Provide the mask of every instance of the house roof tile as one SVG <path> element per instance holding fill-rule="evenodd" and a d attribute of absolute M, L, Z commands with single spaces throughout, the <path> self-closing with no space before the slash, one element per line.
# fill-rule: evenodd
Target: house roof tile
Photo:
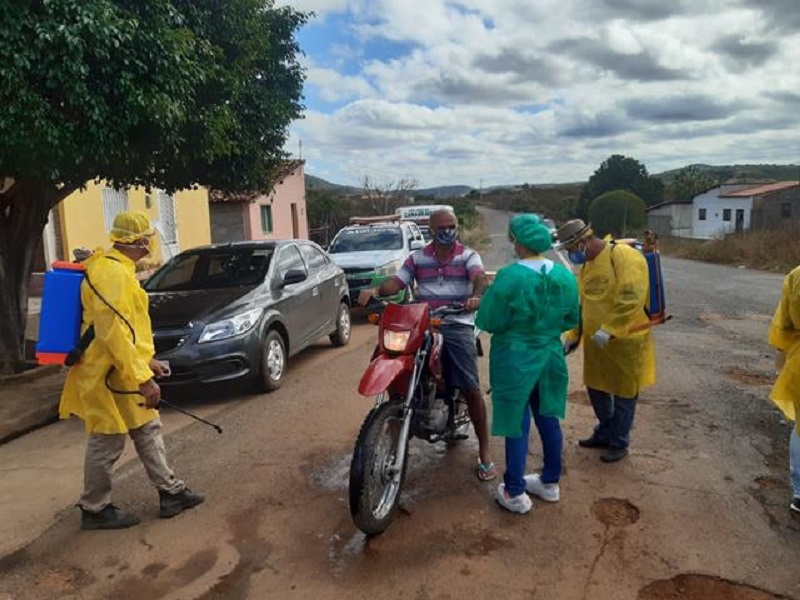
<path fill-rule="evenodd" d="M 800 181 L 782 181 L 774 183 L 759 185 L 721 194 L 720 197 L 725 198 L 736 198 L 758 196 L 764 195 L 778 191 L 782 191 L 796 187 L 800 187 Z"/>

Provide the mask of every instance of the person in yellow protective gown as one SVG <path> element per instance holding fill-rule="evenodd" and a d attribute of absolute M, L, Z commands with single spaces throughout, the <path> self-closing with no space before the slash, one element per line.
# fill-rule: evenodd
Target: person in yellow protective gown
<path fill-rule="evenodd" d="M 786 276 L 783 285 L 782 296 L 774 315 L 769 332 L 769 342 L 779 353 L 775 364 L 779 371 L 779 376 L 770 394 L 770 398 L 783 412 L 787 419 L 794 422 L 790 438 L 790 478 L 793 490 L 793 496 L 789 509 L 800 514 L 800 267 L 797 267 Z"/>
<path fill-rule="evenodd" d="M 627 245 L 608 242 L 595 236 L 590 226 L 578 219 L 565 223 L 558 231 L 559 243 L 567 250 L 570 261 L 579 266 L 578 279 L 581 302 L 581 326 L 566 336 L 565 351 L 571 353 L 583 339 L 584 363 L 584 380 L 598 423 L 591 437 L 578 441 L 581 447 L 608 449 L 600 458 L 605 462 L 615 462 L 627 456 L 637 400 L 641 390 L 655 383 L 656 375 L 654 346 L 649 327 L 649 318 L 645 310 L 649 295 L 649 277 L 647 263 L 641 252 Z"/>
<path fill-rule="evenodd" d="M 124 448 L 126 434 L 130 436 L 150 479 L 160 494 L 160 517 L 168 518 L 203 502 L 204 498 L 188 489 L 174 474 L 167 462 L 159 415 L 156 409 L 160 400 L 160 388 L 153 378 L 170 375 L 167 366 L 154 359 L 154 344 L 148 309 L 148 297 L 135 277 L 135 263 L 148 255 L 154 231 L 147 215 L 141 212 L 123 212 L 116 216 L 110 236 L 114 248 L 108 251 L 97 251 L 85 261 L 86 277 L 81 288 L 84 334 L 91 328 L 95 334 L 80 362 L 70 369 L 61 398 L 60 418 L 76 416 L 84 421 L 88 439 L 85 460 L 84 489 L 80 502 L 82 529 L 119 529 L 139 524 L 138 516 L 123 512 L 111 503 L 112 471 Z"/>
<path fill-rule="evenodd" d="M 490 367 L 493 407 L 492 434 L 505 436 L 506 468 L 503 481 L 496 490 L 496 502 L 509 511 L 523 514 L 531 511 L 532 503 L 526 492 L 549 502 L 557 502 L 560 497 L 559 483 L 562 467 L 563 436 L 559 420 L 565 418 L 568 381 L 568 373 L 560 336 L 579 324 L 579 305 L 577 284 L 573 272 L 543 255 L 552 247 L 551 230 L 535 215 L 522 213 L 509 222 L 509 234 L 519 260 L 499 270 L 493 283 L 484 294 L 476 320 L 477 327 L 493 334 L 491 344 Z M 531 414 L 542 441 L 544 464 L 541 474 L 525 475 Z"/>

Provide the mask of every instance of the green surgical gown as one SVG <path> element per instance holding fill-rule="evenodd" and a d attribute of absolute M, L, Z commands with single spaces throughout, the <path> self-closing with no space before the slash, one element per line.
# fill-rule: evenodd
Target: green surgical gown
<path fill-rule="evenodd" d="M 501 269 L 483 297 L 476 319 L 477 327 L 492 334 L 490 358 L 490 374 L 493 410 L 492 435 L 520 437 L 523 414 L 534 386 L 539 385 L 541 415 L 564 419 L 566 411 L 566 399 L 568 383 L 568 372 L 560 335 L 576 327 L 580 316 L 578 288 L 575 275 L 563 266 L 555 263 L 548 273 L 541 263 L 533 268 L 520 263 L 514 263 Z"/>

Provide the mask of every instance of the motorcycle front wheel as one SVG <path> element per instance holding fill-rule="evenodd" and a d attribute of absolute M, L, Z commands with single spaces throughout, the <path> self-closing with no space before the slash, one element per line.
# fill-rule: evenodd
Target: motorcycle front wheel
<path fill-rule="evenodd" d="M 349 483 L 350 511 L 355 524 L 360 530 L 369 535 L 381 534 L 392 522 L 398 509 L 400 494 L 407 465 L 408 447 L 406 442 L 404 456 L 398 456 L 403 426 L 403 405 L 395 402 L 388 402 L 378 406 L 371 411 L 364 422 L 356 442 L 351 463 Z"/>

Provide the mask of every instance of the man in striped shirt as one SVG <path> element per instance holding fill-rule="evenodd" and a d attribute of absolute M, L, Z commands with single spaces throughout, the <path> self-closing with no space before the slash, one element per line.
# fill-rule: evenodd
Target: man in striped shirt
<path fill-rule="evenodd" d="M 488 428 L 485 404 L 480 388 L 474 332 L 474 313 L 480 305 L 480 299 L 487 285 L 483 264 L 478 253 L 458 242 L 458 223 L 455 214 L 447 209 L 433 212 L 430 218 L 430 227 L 434 240 L 423 248 L 412 253 L 395 276 L 377 288 L 363 289 L 359 296 L 359 303 L 364 307 L 373 296 L 391 296 L 417 281 L 417 298 L 435 308 L 456 303 L 466 304 L 467 314 L 445 316 L 440 329 L 443 337 L 442 360 L 446 384 L 450 390 L 460 389 L 468 401 L 469 412 L 479 443 L 478 478 L 484 481 L 495 479 L 496 471 L 490 457 Z"/>

